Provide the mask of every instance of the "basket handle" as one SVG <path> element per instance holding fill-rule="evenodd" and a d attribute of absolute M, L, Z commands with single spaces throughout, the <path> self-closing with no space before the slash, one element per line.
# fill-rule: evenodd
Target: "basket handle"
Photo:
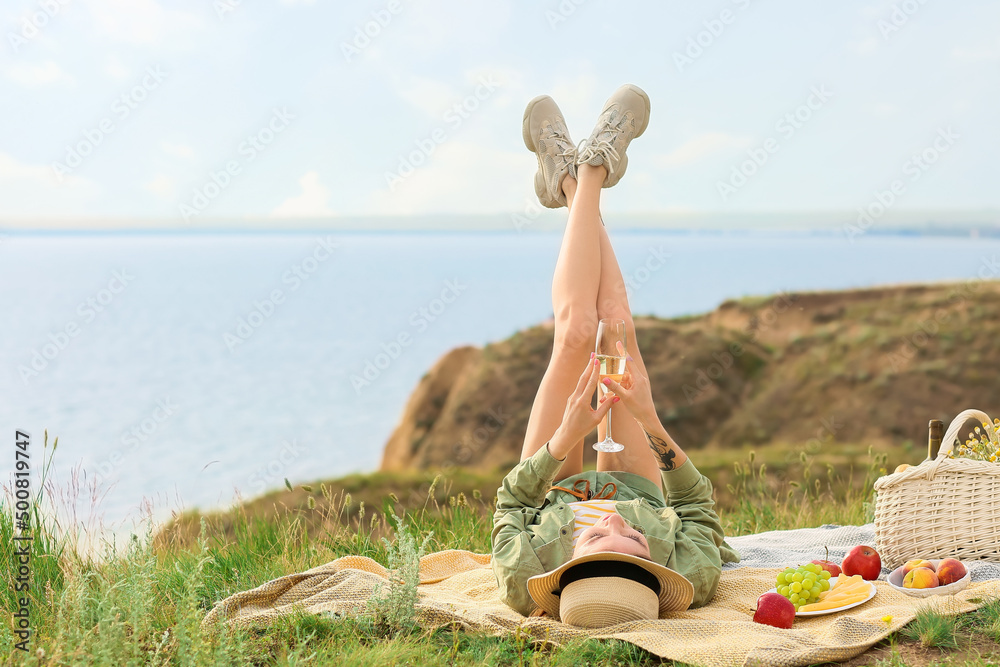
<path fill-rule="evenodd" d="M 937 459 L 942 459 L 948 456 L 952 452 L 955 441 L 959 434 L 959 432 L 969 419 L 975 418 L 980 424 L 984 422 L 992 424 L 992 419 L 985 413 L 976 409 L 967 409 L 956 416 L 949 426 L 942 440 L 940 449 L 937 455 Z M 987 430 L 987 436 L 994 444 L 998 444 L 997 437 L 991 428 Z"/>

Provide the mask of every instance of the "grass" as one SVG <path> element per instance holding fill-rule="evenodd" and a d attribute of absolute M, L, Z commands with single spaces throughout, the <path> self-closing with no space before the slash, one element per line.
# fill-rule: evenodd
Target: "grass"
<path fill-rule="evenodd" d="M 982 622 L 982 633 L 1000 645 L 1000 599 L 989 602 L 980 612 L 979 618 Z"/>
<path fill-rule="evenodd" d="M 157 531 L 148 523 L 145 532 L 95 555 L 81 554 L 72 535 L 60 530 L 51 510 L 56 496 L 50 484 L 33 499 L 32 581 L 29 594 L 34 634 L 28 655 L 17 650 L 10 623 L 0 625 L 0 660 L 9 665 L 294 665 L 334 663 L 348 665 L 661 665 L 661 660 L 625 641 L 583 641 L 561 646 L 535 644 L 521 636 L 494 638 L 450 628 L 428 631 L 374 612 L 336 619 L 307 615 L 286 617 L 265 629 L 202 630 L 201 621 L 216 601 L 282 575 L 303 570 L 345 555 L 358 554 L 404 569 L 421 549 L 463 548 L 485 553 L 489 548 L 493 498 L 478 491 L 482 481 L 457 472 L 454 480 L 400 475 L 392 492 L 392 477 L 306 485 L 268 496 L 269 512 L 257 501 L 244 503 L 227 512 L 188 515 Z M 883 454 L 872 454 L 866 466 L 843 476 L 832 466 L 821 467 L 807 456 L 797 462 L 798 479 L 774 474 L 752 453 L 732 467 L 730 482 L 721 491 L 720 517 L 728 535 L 832 523 L 857 524 L 869 519 L 871 482 L 885 464 Z M 893 646 L 926 645 L 939 658 L 941 648 L 967 646 L 973 637 L 1000 650 L 1000 601 L 992 601 L 979 612 L 954 619 L 923 617 L 892 638 Z M 0 559 L 11 564 L 16 533 L 9 498 L 0 505 Z M 17 608 L 13 569 L 4 568 L 5 584 L 0 594 L 5 609 Z M 46 441 L 46 475 L 58 444 Z M 405 524 L 392 517 L 404 513 Z M 352 497 L 349 487 L 366 499 Z"/>
<path fill-rule="evenodd" d="M 926 609 L 918 611 L 916 618 L 896 635 L 888 639 L 888 654 L 874 661 L 875 667 L 901 667 L 905 665 L 916 665 L 932 667 L 957 666 L 988 666 L 1000 664 L 1000 655 L 997 651 L 996 635 L 991 635 L 991 628 L 996 624 L 1000 607 L 1000 598 L 989 602 L 974 613 L 961 616 L 948 616 Z M 898 639 L 909 641 L 910 645 L 896 643 Z"/>
<path fill-rule="evenodd" d="M 977 613 L 959 617 L 959 631 L 974 632 L 1000 645 L 1000 598 L 986 601 L 976 612 Z"/>
<path fill-rule="evenodd" d="M 929 609 L 922 609 L 917 612 L 915 619 L 902 629 L 902 636 L 910 640 L 919 642 L 923 646 L 944 649 L 956 649 L 958 645 L 958 635 L 957 618 L 953 616 L 946 616 Z"/>

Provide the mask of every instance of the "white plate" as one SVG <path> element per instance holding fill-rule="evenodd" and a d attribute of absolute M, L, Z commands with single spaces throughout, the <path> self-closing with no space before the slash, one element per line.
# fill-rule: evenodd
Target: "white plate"
<path fill-rule="evenodd" d="M 870 591 L 868 595 L 865 599 L 839 607 L 826 610 L 813 611 L 809 612 L 796 612 L 795 616 L 802 617 L 807 617 L 825 615 L 840 612 L 863 604 L 873 598 L 876 593 L 876 586 L 869 581 Z M 775 587 L 766 592 L 777 592 Z M 834 590 L 837 586 L 833 586 L 830 590 Z"/>
<path fill-rule="evenodd" d="M 900 566 L 887 577 L 887 581 L 892 588 L 908 595 L 915 597 L 925 598 L 937 595 L 947 595 L 957 593 L 967 587 L 971 580 L 971 573 L 966 565 L 967 573 L 963 578 L 957 581 L 947 585 L 924 589 L 913 589 L 902 587 L 903 576 L 902 571 L 903 566 Z M 940 563 L 940 559 L 929 559 L 936 570 Z"/>

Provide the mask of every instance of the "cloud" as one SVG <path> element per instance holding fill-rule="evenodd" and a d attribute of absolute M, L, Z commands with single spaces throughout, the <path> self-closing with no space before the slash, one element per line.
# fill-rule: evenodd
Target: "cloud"
<path fill-rule="evenodd" d="M 49 60 L 38 64 L 19 62 L 14 62 L 3 69 L 7 79 L 26 87 L 37 87 L 60 82 L 72 83 L 73 79 L 55 61 Z"/>
<path fill-rule="evenodd" d="M 0 181 L 8 183 L 18 180 L 26 179 L 41 182 L 47 181 L 51 185 L 55 185 L 55 179 L 53 174 L 47 167 L 36 165 L 28 165 L 20 162 L 11 156 L 5 153 L 0 153 Z"/>
<path fill-rule="evenodd" d="M 427 61 L 442 53 L 464 53 L 467 48 L 478 50 L 505 39 L 512 12 L 512 3 L 508 0 L 494 0 L 490 2 L 456 2 L 452 0 L 422 0 L 418 3 L 406 0 L 400 3 L 401 10 L 392 20 L 393 39 L 380 39 L 377 43 L 395 58 L 401 56 L 410 62 Z M 372 10 L 364 11 L 364 3 L 343 3 L 352 7 L 353 22 L 360 26 L 372 19 Z M 384 8 L 387 3 L 383 0 L 374 7 Z M 539 11 L 538 18 L 542 21 L 542 15 Z"/>
<path fill-rule="evenodd" d="M 131 73 L 131 69 L 123 63 L 117 55 L 113 54 L 108 57 L 105 67 L 105 71 L 108 75 L 117 80 L 123 80 L 129 77 Z"/>
<path fill-rule="evenodd" d="M 526 193 L 533 195 L 532 185 L 533 171 L 538 163 L 524 151 L 507 151 L 486 146 L 480 141 L 466 141 L 450 140 L 437 148 L 426 166 L 420 167 L 401 181 L 391 190 L 387 187 L 373 194 L 365 208 L 367 212 L 378 215 L 397 215 L 447 213 L 494 214 L 522 209 Z"/>
<path fill-rule="evenodd" d="M 1000 59 L 1000 48 L 993 48 L 987 47 L 976 49 L 969 49 L 957 47 L 951 53 L 952 58 L 957 61 L 967 63 L 985 62 L 994 61 Z"/>
<path fill-rule="evenodd" d="M 489 105 L 496 109 L 516 108 L 519 114 L 527 100 L 534 96 L 527 93 L 525 85 L 525 75 L 519 70 L 511 67 L 501 66 L 490 66 L 471 69 L 464 72 L 465 82 L 464 88 L 466 95 L 475 91 L 482 81 L 488 81 L 496 84 L 496 90 L 489 96 Z"/>
<path fill-rule="evenodd" d="M 143 185 L 144 189 L 163 199 L 173 199 L 175 191 L 175 180 L 163 174 L 158 174 L 152 179 Z"/>
<path fill-rule="evenodd" d="M 184 158 L 192 158 L 195 154 L 194 150 L 189 146 L 185 144 L 176 144 L 166 141 L 160 141 L 160 148 L 169 155 Z"/>
<path fill-rule="evenodd" d="M 611 91 L 600 89 L 602 82 L 593 72 L 589 61 L 582 60 L 576 64 L 578 72 L 575 76 L 557 77 L 559 82 L 551 87 L 551 91 L 542 91 L 550 94 L 564 114 L 572 139 L 577 142 L 589 136 L 597 120 L 603 102 Z"/>
<path fill-rule="evenodd" d="M 671 168 L 689 164 L 695 162 L 715 153 L 729 149 L 740 149 L 745 148 L 751 144 L 751 140 L 744 137 L 737 137 L 719 132 L 708 132 L 694 137 L 670 153 L 655 157 L 654 162 L 657 166 Z"/>
<path fill-rule="evenodd" d="M 456 89 L 444 82 L 423 77 L 410 76 L 396 86 L 396 92 L 404 100 L 430 117 L 439 118 L 452 105 L 461 100 L 461 96 Z"/>
<path fill-rule="evenodd" d="M 82 177 L 70 175 L 64 176 L 61 183 L 57 183 L 55 175 L 48 166 L 23 163 L 7 153 L 0 153 L 0 191 L 5 193 L 0 200 L 0 216 L 23 216 L 38 217 L 56 215 L 80 215 L 88 204 L 98 198 L 101 189 L 94 182 Z"/>
<path fill-rule="evenodd" d="M 144 46 L 158 45 L 166 43 L 176 45 L 185 36 L 189 36 L 205 27 L 204 17 L 191 13 L 170 9 L 165 9 L 155 0 L 102 0 L 87 4 L 95 27 L 99 33 L 113 41 Z"/>
<path fill-rule="evenodd" d="M 461 81 L 456 81 L 454 85 L 443 81 L 420 77 L 408 77 L 405 82 L 395 84 L 396 93 L 413 107 L 421 111 L 429 118 L 440 120 L 453 113 L 457 105 L 475 105 L 477 114 L 482 112 L 483 107 L 498 108 L 510 107 L 515 101 L 519 106 L 523 101 L 523 77 L 515 70 L 509 68 L 480 67 L 463 72 Z"/>
<path fill-rule="evenodd" d="M 320 217 L 335 215 L 328 205 L 330 191 L 320 183 L 319 174 L 315 171 L 309 171 L 299 181 L 302 190 L 301 194 L 288 198 L 281 204 L 271 211 L 271 216 L 282 218 Z"/>

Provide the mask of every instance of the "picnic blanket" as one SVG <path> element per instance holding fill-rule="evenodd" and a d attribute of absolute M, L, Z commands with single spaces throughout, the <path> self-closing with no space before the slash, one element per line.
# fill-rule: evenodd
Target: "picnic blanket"
<path fill-rule="evenodd" d="M 547 618 L 521 616 L 501 602 L 488 555 L 456 550 L 433 553 L 421 558 L 416 621 L 424 628 L 455 627 L 497 636 L 520 631 L 521 635 L 542 642 L 561 644 L 576 638 L 625 640 L 664 658 L 697 665 L 803 665 L 851 659 L 912 620 L 920 606 L 927 605 L 949 615 L 971 611 L 990 598 L 1000 596 L 1000 563 L 968 562 L 973 582 L 960 594 L 919 599 L 898 592 L 883 581 L 876 581 L 877 593 L 873 599 L 851 610 L 823 616 L 797 618 L 792 630 L 782 630 L 751 621 L 757 597 L 773 587 L 777 569 L 824 556 L 824 546 L 829 546 L 831 560 L 838 560 L 855 544 L 874 544 L 874 527 L 868 526 L 829 526 L 727 538 L 728 543 L 743 555 L 743 562 L 724 567 L 716 595 L 711 604 L 653 621 L 636 621 L 594 630 L 581 629 Z M 338 616 L 360 612 L 376 586 L 387 579 L 388 571 L 372 559 L 349 555 L 301 573 L 285 576 L 220 601 L 204 619 L 203 624 L 265 625 L 270 619 L 299 610 Z"/>

